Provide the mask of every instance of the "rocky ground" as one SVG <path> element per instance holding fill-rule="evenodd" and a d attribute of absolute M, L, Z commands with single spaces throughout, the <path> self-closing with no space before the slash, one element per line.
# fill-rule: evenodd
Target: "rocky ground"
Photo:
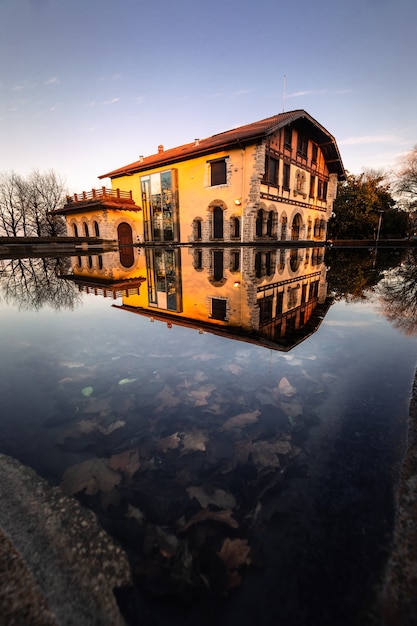
<path fill-rule="evenodd" d="M 0 621 L 3 626 L 122 626 L 124 622 L 120 614 L 113 592 L 114 588 L 130 584 L 130 568 L 124 553 L 101 529 L 92 513 L 83 509 L 74 499 L 64 496 L 58 488 L 52 488 L 33 471 L 7 456 L 0 455 L 0 600 Z"/>

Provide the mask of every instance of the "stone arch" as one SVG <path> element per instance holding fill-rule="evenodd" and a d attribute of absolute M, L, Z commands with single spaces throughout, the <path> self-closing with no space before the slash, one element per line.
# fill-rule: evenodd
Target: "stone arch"
<path fill-rule="evenodd" d="M 264 203 L 260 203 L 257 211 L 255 215 L 255 237 L 259 239 L 263 237 L 265 233 L 265 225 L 267 212 L 267 208 Z"/>
<path fill-rule="evenodd" d="M 227 280 L 225 276 L 224 257 L 224 250 L 217 250 L 215 249 L 210 251 L 210 271 L 209 282 L 214 286 L 219 287 L 225 284 Z"/>
<path fill-rule="evenodd" d="M 133 237 L 132 228 L 127 222 L 121 221 L 118 226 L 117 229 L 119 248 L 119 252 L 120 262 L 122 266 L 127 268 L 131 267 L 134 263 Z"/>
<path fill-rule="evenodd" d="M 195 217 L 193 221 L 192 226 L 193 240 L 197 241 L 201 241 L 202 239 L 202 227 L 203 219 L 200 217 Z"/>
<path fill-rule="evenodd" d="M 240 239 L 241 233 L 241 220 L 240 216 L 236 215 L 232 215 L 230 219 L 230 238 L 236 240 Z"/>
<path fill-rule="evenodd" d="M 300 213 L 296 213 L 293 218 L 292 222 L 291 231 L 291 240 L 296 241 L 300 240 L 300 232 L 303 225 L 303 222 L 302 217 Z"/>
<path fill-rule="evenodd" d="M 221 200 L 213 200 L 208 207 L 208 211 L 210 224 L 211 239 L 216 239 L 220 240 L 224 239 L 224 213 L 227 209 L 227 205 Z"/>

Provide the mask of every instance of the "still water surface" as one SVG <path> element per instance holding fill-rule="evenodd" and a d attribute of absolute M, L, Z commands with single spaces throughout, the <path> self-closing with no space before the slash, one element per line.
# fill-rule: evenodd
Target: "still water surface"
<path fill-rule="evenodd" d="M 129 297 L 113 299 L 79 291 L 70 278 L 77 260 L 64 260 L 65 273 L 53 258 L 47 261 L 53 268 L 33 297 L 31 282 L 10 281 L 11 270 L 24 261 L 3 261 L 1 279 L 0 452 L 13 456 L 96 512 L 106 530 L 122 544 L 130 558 L 136 586 L 117 594 L 128 623 L 156 625 L 177 624 L 348 625 L 373 623 L 372 609 L 387 555 L 394 514 L 393 499 L 405 442 L 409 400 L 417 360 L 412 311 L 404 334 L 402 321 L 388 314 L 385 287 L 401 282 L 401 267 L 407 264 L 407 252 L 388 252 L 373 260 L 368 252 L 331 251 L 322 260 L 330 305 L 308 336 L 290 346 L 266 344 L 186 325 L 171 324 L 119 307 L 130 303 Z M 51 278 L 57 266 L 67 279 L 60 278 L 57 286 Z"/>

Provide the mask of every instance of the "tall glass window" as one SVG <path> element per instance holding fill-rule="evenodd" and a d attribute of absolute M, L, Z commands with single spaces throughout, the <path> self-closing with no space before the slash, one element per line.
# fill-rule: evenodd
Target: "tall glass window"
<path fill-rule="evenodd" d="M 141 178 L 142 201 L 144 213 L 145 241 L 179 241 L 177 189 L 176 178 L 176 170 L 173 169 L 162 172 L 155 173 Z"/>

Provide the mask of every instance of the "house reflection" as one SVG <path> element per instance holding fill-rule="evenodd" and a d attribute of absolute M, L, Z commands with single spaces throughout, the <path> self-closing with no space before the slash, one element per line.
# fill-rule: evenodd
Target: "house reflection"
<path fill-rule="evenodd" d="M 317 330 L 331 303 L 327 295 L 326 268 L 324 264 L 324 249 L 320 247 L 309 248 L 243 247 L 216 247 L 173 246 L 161 247 L 131 248 L 131 268 L 124 267 L 122 256 L 116 252 L 97 257 L 80 257 L 73 259 L 72 277 L 82 291 L 122 298 L 122 305 L 115 305 L 118 309 L 149 317 L 151 321 L 165 322 L 170 328 L 179 325 L 284 351 L 291 349 Z"/>

